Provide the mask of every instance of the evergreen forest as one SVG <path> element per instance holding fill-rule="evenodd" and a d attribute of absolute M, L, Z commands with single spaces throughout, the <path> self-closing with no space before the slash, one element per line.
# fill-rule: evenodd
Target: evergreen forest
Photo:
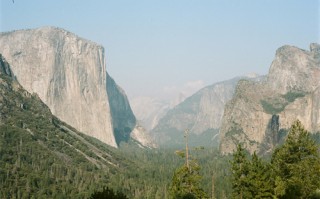
<path fill-rule="evenodd" d="M 112 148 L 96 139 L 86 136 L 52 115 L 49 109 L 39 98 L 36 94 L 31 94 L 24 90 L 14 78 L 4 74 L 0 74 L 0 184 L 0 198 L 8 199 L 15 198 L 143 198 L 157 199 L 172 198 L 265 198 L 320 198 L 320 163 L 318 137 L 307 132 L 298 120 L 293 124 L 283 144 L 275 148 L 271 156 L 259 156 L 255 154 L 249 155 L 240 143 L 233 155 L 221 155 L 216 148 L 188 147 L 188 134 L 185 135 L 185 149 L 156 149 L 140 148 L 132 141 L 121 143 L 119 149 Z"/>

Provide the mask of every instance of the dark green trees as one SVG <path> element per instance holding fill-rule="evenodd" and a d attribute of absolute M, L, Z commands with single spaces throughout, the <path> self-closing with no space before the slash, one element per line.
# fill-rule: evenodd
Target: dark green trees
<path fill-rule="evenodd" d="M 232 197 L 241 199 L 244 198 L 249 198 L 251 197 L 251 193 L 249 192 L 247 184 L 248 182 L 249 164 L 249 160 L 248 160 L 244 150 L 241 145 L 237 145 L 237 150 L 234 154 L 233 157 L 233 161 L 231 162 L 232 180 L 232 188 L 233 190 Z"/>
<path fill-rule="evenodd" d="M 271 170 L 271 166 L 270 164 L 265 162 L 254 153 L 252 157 L 252 159 L 249 165 L 248 179 L 249 183 L 249 187 L 251 187 L 250 191 L 253 197 L 251 198 L 272 198 L 273 192 L 273 186 L 274 182 L 272 176 Z"/>
<path fill-rule="evenodd" d="M 119 192 L 116 193 L 111 189 L 107 187 L 105 189 L 104 187 L 102 191 L 97 191 L 92 194 L 90 198 L 91 199 L 128 199 L 123 193 Z"/>
<path fill-rule="evenodd" d="M 281 198 L 288 198 L 292 199 L 297 198 L 310 198 L 316 191 L 320 189 L 320 168 L 319 147 L 315 143 L 310 137 L 309 133 L 304 129 L 300 121 L 296 121 L 292 126 L 288 135 L 286 142 L 282 146 L 275 150 L 272 157 L 272 164 L 274 169 L 275 181 L 275 193 L 276 197 Z"/>
<path fill-rule="evenodd" d="M 233 155 L 233 159 L 231 163 L 232 179 L 232 189 L 233 187 L 232 197 L 237 199 L 246 198 L 271 198 L 273 194 L 272 193 L 272 183 L 270 169 L 270 165 L 264 162 L 254 153 L 250 160 L 241 145 L 238 145 L 237 150 Z"/>
<path fill-rule="evenodd" d="M 203 177 L 199 174 L 200 168 L 196 161 L 191 161 L 189 167 L 189 168 L 185 165 L 184 165 L 176 170 L 173 177 L 172 182 L 170 189 L 170 192 L 171 198 L 177 199 L 188 198 L 207 198 L 206 194 L 200 186 L 200 181 Z"/>
<path fill-rule="evenodd" d="M 243 148 L 239 145 L 233 156 L 231 172 L 232 170 L 232 187 L 233 189 L 232 198 L 268 198 L 291 199 L 319 198 L 320 186 L 320 167 L 319 146 L 311 139 L 309 134 L 303 127 L 300 121 L 295 121 L 290 130 L 287 138 L 284 144 L 275 150 L 272 156 L 271 163 L 264 162 L 254 153 L 250 158 L 245 152 Z"/>

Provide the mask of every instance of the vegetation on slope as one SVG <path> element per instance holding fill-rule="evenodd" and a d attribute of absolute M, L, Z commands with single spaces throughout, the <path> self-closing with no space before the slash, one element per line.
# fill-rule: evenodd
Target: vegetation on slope
<path fill-rule="evenodd" d="M 191 169 L 195 175 L 189 175 L 184 164 L 181 168 L 182 160 L 177 157 L 172 150 L 155 150 L 141 149 L 131 143 L 124 143 L 118 151 L 109 147 L 98 140 L 82 134 L 53 116 L 48 108 L 37 96 L 26 91 L 10 76 L 2 72 L 0 66 L 0 198 L 81 198 L 96 197 L 108 194 L 115 194 L 120 197 L 135 198 L 169 198 L 171 190 L 181 190 L 179 180 L 174 189 L 170 189 L 171 180 L 177 180 L 181 175 L 195 183 L 200 191 L 198 197 L 210 196 L 214 198 L 259 198 L 263 197 L 290 198 L 318 198 L 320 188 L 319 181 L 320 175 L 319 146 L 312 141 L 309 134 L 297 123 L 293 126 L 284 144 L 273 153 L 271 162 L 266 162 L 254 154 L 250 159 L 240 147 L 235 154 L 231 165 L 229 164 L 230 156 L 221 156 L 217 150 L 211 148 L 199 151 L 192 151 L 192 156 L 197 158 Z M 319 134 L 314 134 L 314 139 L 319 140 Z"/>
<path fill-rule="evenodd" d="M 245 153 L 244 149 L 239 145 L 236 152 L 234 153 L 232 162 L 232 198 L 276 198 L 283 199 L 316 198 L 320 198 L 320 160 L 319 147 L 304 128 L 300 122 L 296 121 L 291 128 L 284 144 L 275 149 L 270 162 L 264 161 L 255 154 L 251 157 Z"/>
<path fill-rule="evenodd" d="M 103 187 L 107 186 L 116 192 L 120 191 L 130 198 L 168 198 L 169 185 L 173 174 L 180 162 L 172 150 L 144 150 L 131 143 L 122 145 L 120 150 L 113 149 L 98 140 L 82 134 L 53 116 L 47 106 L 35 94 L 31 94 L 24 90 L 14 78 L 4 73 L 0 73 L 0 198 L 88 198 L 94 193 L 104 192 Z M 212 172 L 212 162 L 214 157 L 219 155 L 216 150 L 207 150 L 198 161 L 203 163 L 203 172 Z M 201 186 L 208 191 L 211 186 L 206 186 L 206 182 L 211 182 L 211 177 L 205 178 Z M 226 167 L 222 161 L 219 170 Z"/>
<path fill-rule="evenodd" d="M 60 198 L 81 198 L 89 196 L 93 190 L 99 188 L 99 182 L 103 184 L 108 184 L 110 175 L 111 176 L 125 164 L 125 159 L 121 162 L 114 157 L 114 153 L 109 149 L 105 147 L 103 151 L 95 147 L 88 141 L 84 141 L 85 137 L 54 117 L 46 105 L 41 102 L 37 95 L 31 94 L 24 90 L 13 78 L 3 73 L 0 76 L 0 178 L 0 198 L 41 198 L 45 197 Z"/>
<path fill-rule="evenodd" d="M 261 104 L 265 112 L 272 115 L 275 114 L 277 114 L 283 111 L 287 105 L 293 102 L 298 98 L 304 97 L 306 94 L 305 92 L 297 91 L 291 91 L 283 95 L 278 96 L 274 97 L 271 97 L 260 101 Z"/>

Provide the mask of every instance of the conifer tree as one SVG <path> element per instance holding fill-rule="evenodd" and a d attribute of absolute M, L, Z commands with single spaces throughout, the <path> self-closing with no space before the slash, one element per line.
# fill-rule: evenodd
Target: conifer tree
<path fill-rule="evenodd" d="M 252 198 L 252 194 L 250 192 L 248 188 L 249 186 L 248 178 L 249 168 L 249 161 L 246 155 L 244 148 L 239 144 L 236 151 L 233 155 L 233 159 L 231 162 L 232 182 L 232 197 L 237 199 Z"/>
<path fill-rule="evenodd" d="M 185 134 L 186 143 L 186 147 L 185 152 L 181 151 L 177 151 L 176 154 L 183 158 L 185 158 L 185 164 L 176 170 L 172 179 L 172 181 L 170 189 L 170 197 L 174 199 L 203 199 L 208 198 L 207 194 L 204 191 L 200 186 L 200 182 L 202 178 L 202 177 L 199 172 L 201 168 L 196 160 L 191 158 L 189 154 L 188 141 L 188 130 L 186 130 L 186 136 Z"/>
<path fill-rule="evenodd" d="M 311 195 L 320 190 L 320 167 L 319 148 L 310 137 L 309 133 L 305 130 L 300 121 L 295 121 L 290 130 L 287 138 L 285 142 L 282 146 L 275 150 L 272 157 L 272 165 L 274 170 L 275 180 L 275 196 L 278 198 L 288 198 L 292 199 L 299 198 L 311 198 Z"/>
<path fill-rule="evenodd" d="M 248 189 L 251 194 L 252 194 L 252 198 L 272 198 L 273 194 L 273 184 L 274 186 L 273 178 L 271 175 L 271 168 L 270 164 L 264 162 L 254 153 L 251 160 L 249 164 L 249 169 L 247 177 L 248 183 Z"/>

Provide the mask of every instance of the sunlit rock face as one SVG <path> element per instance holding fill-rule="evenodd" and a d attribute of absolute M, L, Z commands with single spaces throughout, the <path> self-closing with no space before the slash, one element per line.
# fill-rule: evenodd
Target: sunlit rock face
<path fill-rule="evenodd" d="M 283 46 L 277 50 L 274 61 L 272 63 L 266 80 L 261 82 L 241 81 L 238 83 L 234 97 L 226 105 L 221 127 L 220 132 L 221 139 L 220 148 L 221 152 L 225 154 L 234 152 L 237 144 L 242 144 L 248 151 L 252 153 L 256 151 L 261 153 L 270 152 L 273 148 L 283 137 L 294 121 L 299 119 L 308 131 L 314 133 L 320 131 L 320 49 L 319 44 L 310 44 L 310 51 L 303 50 L 292 46 Z"/>
<path fill-rule="evenodd" d="M 22 30 L 4 33 L 0 33 L 0 51 L 10 64 L 17 79 L 26 90 L 32 93 L 37 93 L 41 100 L 48 105 L 54 115 L 77 129 L 110 145 L 116 147 L 121 140 L 116 140 L 114 133 L 118 133 L 123 134 L 124 129 L 130 136 L 130 133 L 136 125 L 136 121 L 124 92 L 107 73 L 106 68 L 104 48 L 102 46 L 79 37 L 74 34 L 59 28 L 51 27 L 46 27 L 42 28 L 29 30 Z"/>

